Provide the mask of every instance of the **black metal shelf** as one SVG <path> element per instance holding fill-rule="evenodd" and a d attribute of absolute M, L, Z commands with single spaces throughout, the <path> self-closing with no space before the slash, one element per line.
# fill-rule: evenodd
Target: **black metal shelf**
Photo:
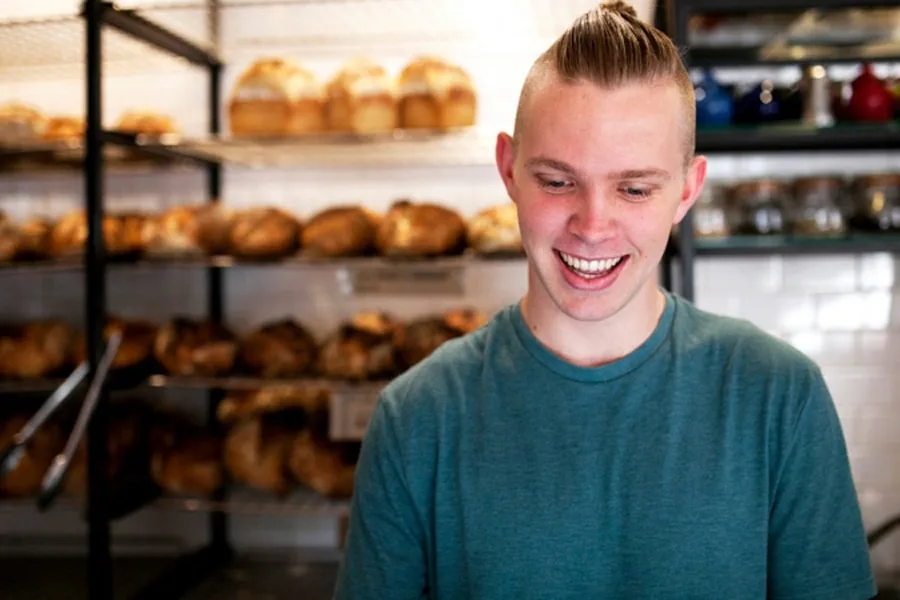
<path fill-rule="evenodd" d="M 897 0 L 814 0 L 727 0 L 692 0 L 689 2 L 679 3 L 681 8 L 689 9 L 693 13 L 705 12 L 712 13 L 750 13 L 791 12 L 809 9 L 839 9 L 897 7 Z"/>
<path fill-rule="evenodd" d="M 693 67 L 703 67 L 712 68 L 719 67 L 800 66 L 812 64 L 856 64 L 864 62 L 869 62 L 875 64 L 900 62 L 900 55 L 868 56 L 863 53 L 857 53 L 851 52 L 842 56 L 819 55 L 808 53 L 795 56 L 788 55 L 775 57 L 765 56 L 762 47 L 753 47 L 738 46 L 734 47 L 691 47 L 684 50 L 684 60 Z"/>
<path fill-rule="evenodd" d="M 111 2 L 103 2 L 99 12 L 100 21 L 109 27 L 172 55 L 202 67 L 217 68 L 221 67 L 222 63 L 212 51 L 186 39 L 144 17 L 137 10 L 123 9 L 118 8 Z M 81 17 L 85 16 L 86 3 L 82 10 Z"/>
<path fill-rule="evenodd" d="M 885 124 L 844 124 L 825 129 L 816 129 L 797 124 L 774 125 L 754 127 L 733 127 L 715 130 L 701 129 L 697 131 L 696 148 L 698 153 L 829 151 L 863 151 L 900 149 L 900 122 L 893 121 Z"/>
<path fill-rule="evenodd" d="M 884 234 L 854 234 L 838 238 L 795 238 L 784 236 L 740 236 L 718 239 L 696 239 L 694 251 L 698 257 L 731 257 L 777 255 L 795 256 L 810 255 L 883 253 L 900 254 L 900 235 Z"/>

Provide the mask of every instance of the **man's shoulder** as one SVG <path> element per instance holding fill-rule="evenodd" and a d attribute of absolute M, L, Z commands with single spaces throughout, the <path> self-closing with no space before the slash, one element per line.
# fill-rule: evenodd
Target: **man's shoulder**
<path fill-rule="evenodd" d="M 677 298 L 677 335 L 682 352 L 701 354 L 721 359 L 732 367 L 745 368 L 777 374 L 794 373 L 818 376 L 819 368 L 813 359 L 789 343 L 746 319 L 718 314 L 705 310 L 682 298 Z"/>

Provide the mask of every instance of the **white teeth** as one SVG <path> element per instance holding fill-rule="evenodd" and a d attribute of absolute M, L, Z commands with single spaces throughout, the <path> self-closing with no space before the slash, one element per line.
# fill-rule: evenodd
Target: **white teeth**
<path fill-rule="evenodd" d="M 562 252 L 558 252 L 565 263 L 574 270 L 584 274 L 589 274 L 596 275 L 612 269 L 621 261 L 622 257 L 613 258 L 598 260 L 588 260 L 577 258 Z"/>

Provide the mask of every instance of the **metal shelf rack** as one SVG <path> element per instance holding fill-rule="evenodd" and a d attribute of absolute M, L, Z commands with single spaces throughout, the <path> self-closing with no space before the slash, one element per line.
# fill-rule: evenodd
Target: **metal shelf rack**
<path fill-rule="evenodd" d="M 900 151 L 900 122 L 896 121 L 878 125 L 843 124 L 827 129 L 811 129 L 796 125 L 761 126 L 756 128 L 736 127 L 719 130 L 701 130 L 697 132 L 696 147 L 698 153 L 710 155 L 727 153 L 846 152 L 881 150 Z M 696 49 L 691 46 L 690 21 L 693 16 L 703 14 L 733 15 L 872 8 L 897 8 L 896 0 L 868 0 L 862 3 L 849 0 L 736 0 L 726 3 L 715 0 L 686 0 L 668 3 L 666 16 L 669 34 L 683 52 L 686 67 L 752 67 L 770 64 L 804 64 L 802 55 L 790 61 L 761 59 L 757 48 Z M 666 281 L 673 279 L 671 266 L 674 259 L 678 259 L 679 293 L 689 300 L 694 300 L 694 267 L 697 256 L 736 256 L 780 254 L 795 255 L 832 253 L 893 252 L 900 250 L 895 238 L 890 236 L 852 236 L 847 239 L 800 243 L 786 239 L 768 240 L 728 240 L 721 242 L 697 241 L 695 237 L 692 212 L 678 226 L 677 242 L 672 244 L 666 258 Z M 816 62 L 832 63 L 874 61 L 900 61 L 900 51 L 875 58 L 850 56 L 833 60 L 821 59 Z"/>
<path fill-rule="evenodd" d="M 103 34 L 107 31 L 114 31 L 158 51 L 202 69 L 208 74 L 208 133 L 214 136 L 219 133 L 222 62 L 214 52 L 182 38 L 132 10 L 122 9 L 102 0 L 85 0 L 81 14 L 84 23 L 86 112 L 84 143 L 84 185 L 88 231 L 84 261 L 84 276 L 86 295 L 86 332 L 88 361 L 92 372 L 96 367 L 103 344 L 103 331 L 107 317 L 106 278 L 107 262 L 103 240 L 105 147 L 112 146 L 140 147 L 135 137 L 113 134 L 102 129 L 104 62 Z M 108 398 L 102 397 L 92 418 L 88 434 L 88 453 L 89 469 L 87 518 L 89 530 L 88 565 L 88 596 L 93 599 L 112 600 L 113 594 L 109 504 L 109 484 L 107 472 Z M 208 545 L 176 561 L 173 566 L 176 575 L 191 575 L 199 577 L 224 563 L 232 553 L 228 539 L 227 515 L 219 509 L 209 513 L 210 534 Z M 221 271 L 213 266 L 207 270 L 208 316 L 215 323 L 223 320 L 222 290 L 223 286 Z M 188 577 L 169 577 L 165 574 L 145 589 L 145 593 L 177 596 Z M 208 202 L 218 202 L 221 194 L 221 169 L 218 163 L 207 163 L 206 170 Z M 221 392 L 213 390 L 208 396 L 210 425 L 214 422 L 216 404 L 221 400 Z M 211 501 L 220 502 L 225 499 L 217 495 Z M 210 18 L 216 18 L 211 9 Z"/>

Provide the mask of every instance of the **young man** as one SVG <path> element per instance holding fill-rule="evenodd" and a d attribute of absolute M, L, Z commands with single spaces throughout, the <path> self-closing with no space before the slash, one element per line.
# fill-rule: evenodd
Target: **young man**
<path fill-rule="evenodd" d="M 863 528 L 839 422 L 819 369 L 805 356 L 747 323 L 709 314 L 658 288 L 657 269 L 672 226 L 684 217 L 704 185 L 706 160 L 694 155 L 694 102 L 692 86 L 675 47 L 664 34 L 639 21 L 630 7 L 617 1 L 584 15 L 536 62 L 523 88 L 514 136 L 499 135 L 496 152 L 499 171 L 517 208 L 529 265 L 528 294 L 474 334 L 448 344 L 385 389 L 363 444 L 344 558 L 335 595 L 338 600 L 640 598 L 863 599 L 875 593 Z"/>

